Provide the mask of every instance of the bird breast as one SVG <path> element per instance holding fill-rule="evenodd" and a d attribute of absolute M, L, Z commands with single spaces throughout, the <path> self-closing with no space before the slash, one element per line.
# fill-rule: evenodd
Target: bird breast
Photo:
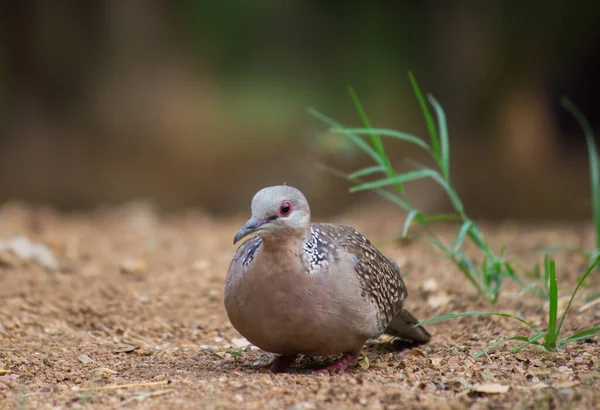
<path fill-rule="evenodd" d="M 381 331 L 378 327 L 375 306 L 361 294 L 357 276 L 353 275 L 351 259 L 336 264 L 336 269 L 329 268 L 310 273 L 303 259 L 301 249 L 297 252 L 279 249 L 276 258 L 261 246 L 248 267 L 239 262 L 231 266 L 225 285 L 225 305 L 229 318 L 235 329 L 253 344 L 266 351 L 282 354 L 330 355 L 360 349 L 368 338 L 378 336 Z"/>

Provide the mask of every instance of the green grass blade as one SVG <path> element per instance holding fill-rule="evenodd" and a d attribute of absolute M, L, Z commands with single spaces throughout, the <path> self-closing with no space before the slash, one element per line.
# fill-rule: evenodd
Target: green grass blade
<path fill-rule="evenodd" d="M 454 249 L 455 254 L 461 247 L 464 241 L 465 237 L 473 224 L 474 223 L 470 220 L 466 220 L 461 227 L 457 236 L 457 240 Z"/>
<path fill-rule="evenodd" d="M 600 336 L 600 332 L 598 333 L 593 334 L 585 336 L 584 336 L 577 338 L 570 339 L 565 341 L 558 345 L 558 347 L 562 347 L 568 344 L 579 341 L 580 340 L 585 340 Z"/>
<path fill-rule="evenodd" d="M 370 190 L 378 188 L 382 188 L 388 186 L 392 186 L 397 184 L 401 184 L 423 178 L 433 177 L 436 172 L 425 168 L 425 170 L 419 170 L 410 172 L 403 174 L 397 175 L 374 181 L 366 182 L 355 186 L 351 188 L 350 192 L 357 192 L 366 190 Z"/>
<path fill-rule="evenodd" d="M 489 297 L 487 290 L 482 287 L 481 282 L 481 274 L 472 262 L 466 256 L 462 251 L 455 252 L 455 258 L 452 258 L 452 260 L 459 268 L 463 272 L 467 278 L 474 286 L 480 293 L 484 294 Z"/>
<path fill-rule="evenodd" d="M 531 292 L 535 294 L 537 296 L 539 292 L 538 288 L 540 287 L 532 282 L 531 284 L 524 286 L 519 293 L 519 296 L 522 296 L 529 292 Z"/>
<path fill-rule="evenodd" d="M 439 173 L 432 174 L 432 179 L 438 183 L 445 190 L 455 209 L 458 214 L 464 219 L 466 219 L 466 216 L 464 212 L 464 208 L 461 200 L 456 192 L 450 184 L 445 180 L 441 177 Z"/>
<path fill-rule="evenodd" d="M 445 320 L 463 317 L 478 316 L 495 316 L 506 317 L 511 318 L 520 322 L 526 325 L 538 334 L 540 331 L 536 326 L 529 322 L 516 316 L 506 313 L 497 312 L 475 311 L 459 313 L 452 313 L 439 316 L 419 322 L 419 323 L 411 327 L 416 327 L 437 322 Z"/>
<path fill-rule="evenodd" d="M 518 275 L 516 271 L 508 261 L 505 261 L 504 264 L 505 271 L 508 276 L 517 282 L 523 285 L 524 285 L 522 281 Z"/>
<path fill-rule="evenodd" d="M 548 255 L 546 255 L 548 254 L 544 255 L 544 267 L 542 277 L 543 283 L 547 290 L 548 290 L 548 294 L 550 294 L 550 259 Z"/>
<path fill-rule="evenodd" d="M 539 332 L 528 338 L 527 342 L 521 345 L 516 347 L 513 349 L 513 353 L 516 353 L 525 348 L 528 346 L 533 345 L 544 346 L 538 342 L 536 341 L 541 337 L 545 336 L 545 332 Z"/>
<path fill-rule="evenodd" d="M 481 269 L 484 288 L 488 295 L 489 300 L 494 304 L 497 300 L 501 284 L 503 279 L 501 275 L 499 275 L 495 264 L 491 262 L 487 257 L 484 257 Z"/>
<path fill-rule="evenodd" d="M 441 150 L 440 154 L 443 167 L 442 166 L 442 171 L 445 179 L 449 181 L 450 175 L 450 162 L 449 139 L 446 118 L 443 108 L 433 96 L 429 94 L 428 98 L 431 105 L 433 106 L 436 113 L 439 131 L 440 148 Z"/>
<path fill-rule="evenodd" d="M 391 165 L 388 158 L 385 153 L 384 147 L 380 136 L 375 133 L 372 130 L 369 134 L 371 141 L 372 145 L 375 149 L 383 164 L 388 171 L 388 172 L 393 173 Z M 350 94 L 356 109 L 366 129 L 373 129 L 369 118 L 360 100 L 352 87 L 347 87 Z"/>
<path fill-rule="evenodd" d="M 458 195 L 452 187 L 449 181 L 445 180 L 436 170 L 427 167 L 414 160 L 409 160 L 414 166 L 421 170 L 428 170 L 432 173 L 431 178 L 443 187 L 456 210 L 459 215 L 461 220 L 467 219 L 467 216 L 465 215 L 463 206 L 461 201 Z M 471 236 L 473 232 L 469 232 L 469 236 Z"/>
<path fill-rule="evenodd" d="M 409 203 L 399 196 L 391 192 L 381 189 L 376 189 L 375 192 L 384 198 L 388 200 L 393 203 L 397 204 L 410 213 L 415 209 Z M 426 238 L 428 240 L 445 254 L 448 253 L 448 249 L 433 235 Z M 419 212 L 415 217 L 418 223 L 424 226 L 427 232 L 428 229 L 426 225 L 424 225 L 422 216 Z"/>
<path fill-rule="evenodd" d="M 433 235 L 428 235 L 424 237 L 424 240 L 429 242 L 433 244 L 435 246 L 445 255 L 449 252 L 448 248 L 442 243 Z M 443 257 L 446 258 L 446 256 Z"/>
<path fill-rule="evenodd" d="M 439 184 L 446 192 L 456 210 L 461 216 L 464 215 L 464 209 L 459 197 L 452 187 L 441 177 L 439 173 L 434 170 L 429 168 L 425 168 L 403 174 L 391 176 L 383 179 L 364 183 L 351 188 L 350 192 L 355 192 L 391 186 L 429 177 Z"/>
<path fill-rule="evenodd" d="M 332 132 L 341 133 L 349 132 L 358 135 L 371 135 L 372 133 L 376 134 L 380 136 L 386 136 L 394 138 L 408 142 L 418 146 L 429 152 L 431 151 L 431 147 L 424 141 L 422 139 L 407 133 L 400 132 L 395 130 L 388 129 L 370 128 L 341 128 L 337 129 L 331 129 Z"/>
<path fill-rule="evenodd" d="M 355 135 L 347 133 L 349 134 L 345 134 L 351 141 L 355 145 L 366 153 L 378 164 L 385 169 L 385 165 L 383 160 L 371 146 L 361 138 Z"/>
<path fill-rule="evenodd" d="M 579 340 L 593 337 L 597 336 L 600 332 L 600 325 L 573 334 L 560 340 L 560 342 L 556 345 L 559 347 L 563 346 L 568 343 Z"/>
<path fill-rule="evenodd" d="M 349 174 L 346 179 L 352 180 L 360 178 L 371 175 L 376 173 L 385 172 L 385 168 L 382 166 L 378 165 L 378 166 L 367 167 Z"/>
<path fill-rule="evenodd" d="M 438 134 L 436 128 L 435 123 L 427 105 L 424 97 L 412 72 L 409 72 L 409 78 L 414 92 L 416 96 L 426 122 L 427 128 L 431 138 L 432 154 L 437 163 L 440 164 L 440 147 Z"/>
<path fill-rule="evenodd" d="M 489 259 L 496 259 L 493 253 L 490 249 L 486 241 L 485 240 L 483 235 L 479 228 L 476 224 L 473 224 L 471 228 L 468 232 L 469 237 L 478 248 L 484 252 L 485 256 Z M 463 217 L 466 219 L 466 216 Z"/>
<path fill-rule="evenodd" d="M 539 339 L 545 336 L 545 334 L 547 333 L 539 331 L 541 332 L 538 332 L 529 338 L 529 341 L 532 343 L 536 342 Z"/>
<path fill-rule="evenodd" d="M 509 276 L 509 275 L 504 268 L 504 264 L 502 260 L 497 258 L 498 259 L 492 260 L 487 268 L 488 276 L 494 279 L 493 280 L 497 282 L 501 281 L 504 276 Z"/>
<path fill-rule="evenodd" d="M 411 205 L 405 200 L 391 192 L 381 189 L 376 189 L 375 192 L 379 195 L 393 203 L 398 205 L 400 206 L 407 211 L 411 212 L 413 209 Z"/>
<path fill-rule="evenodd" d="M 556 332 L 556 322 L 558 314 L 558 285 L 556 282 L 556 265 L 553 259 L 549 259 L 544 265 L 544 269 L 546 269 L 550 278 L 550 292 L 548 295 L 548 300 L 550 304 L 550 309 L 548 313 L 548 333 L 545 338 L 546 340 L 545 345 L 546 349 L 551 350 L 556 346 L 556 340 L 558 336 Z"/>
<path fill-rule="evenodd" d="M 587 119 L 575 104 L 567 98 L 563 97 L 560 102 L 564 108 L 569 111 L 579 124 L 585 135 L 588 147 L 592 199 L 593 217 L 595 225 L 596 237 L 596 250 L 600 250 L 600 161 L 596 145 L 594 132 Z"/>
<path fill-rule="evenodd" d="M 504 343 L 508 341 L 515 340 L 528 342 L 530 340 L 526 337 L 522 336 L 512 336 L 514 337 L 503 338 L 495 342 L 494 342 L 478 351 L 477 353 L 473 355 L 473 358 L 476 359 L 484 355 L 485 354 L 490 350 L 495 348 Z"/>
<path fill-rule="evenodd" d="M 348 91 L 351 97 L 356 109 L 359 114 L 361 120 L 367 129 L 371 130 L 368 134 L 371 139 L 372 145 L 380 155 L 380 156 L 385 157 L 384 149 L 382 141 L 380 136 L 373 132 L 372 125 L 361 102 L 356 93 L 352 87 L 348 87 Z"/>
<path fill-rule="evenodd" d="M 412 209 L 414 210 L 410 211 L 406 218 L 402 233 L 402 237 L 406 237 L 414 219 L 420 214 L 420 210 Z"/>
<path fill-rule="evenodd" d="M 425 223 L 434 222 L 442 222 L 457 221 L 461 221 L 461 217 L 455 214 L 435 214 L 437 215 L 433 215 L 424 217 L 424 221 Z"/>
<path fill-rule="evenodd" d="M 557 331 L 556 330 L 557 335 L 560 334 L 564 320 L 569 309 L 579 289 L 590 273 L 600 262 L 600 256 L 598 256 L 591 265 L 587 268 L 585 273 L 579 280 L 563 313 Z"/>
<path fill-rule="evenodd" d="M 558 299 L 558 289 L 555 271 L 555 261 L 551 258 L 546 265 L 545 263 L 545 267 L 548 271 L 550 280 L 549 285 L 549 304 L 548 327 L 548 331 L 545 340 L 545 347 L 547 350 L 551 350 L 555 348 L 558 336 L 557 331 L 557 319 L 558 311 L 557 307 Z"/>
<path fill-rule="evenodd" d="M 322 163 L 317 163 L 317 169 L 321 170 L 331 175 L 346 181 L 348 180 L 348 174 L 345 172 L 341 170 L 334 168 Z"/>
<path fill-rule="evenodd" d="M 584 250 L 580 247 L 569 246 L 563 245 L 551 245 L 553 246 L 538 247 L 534 248 L 535 253 L 536 252 L 545 253 L 552 253 L 556 252 L 563 251 L 582 252 L 580 251 Z"/>
<path fill-rule="evenodd" d="M 360 137 L 354 134 L 350 133 L 345 133 L 346 136 L 358 147 L 366 153 L 378 164 L 384 167 L 385 165 L 380 157 L 376 151 L 366 142 Z M 308 110 L 309 114 L 317 118 L 327 124 L 332 128 L 344 128 L 341 124 L 321 113 L 315 109 L 309 106 Z"/>
<path fill-rule="evenodd" d="M 540 267 L 539 263 L 537 263 L 533 266 L 535 267 L 531 270 L 526 271 L 526 274 L 530 277 L 537 279 L 541 279 L 542 277 L 541 273 L 540 272 Z"/>

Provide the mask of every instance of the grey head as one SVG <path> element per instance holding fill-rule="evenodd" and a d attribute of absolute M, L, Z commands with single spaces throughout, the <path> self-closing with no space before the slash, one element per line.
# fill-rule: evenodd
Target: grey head
<path fill-rule="evenodd" d="M 305 196 L 297 189 L 290 186 L 281 185 L 263 188 L 254 195 L 251 205 L 252 216 L 236 234 L 234 240 L 234 245 L 248 235 L 257 234 L 264 242 L 280 241 L 287 238 L 306 238 L 310 229 L 310 208 Z"/>

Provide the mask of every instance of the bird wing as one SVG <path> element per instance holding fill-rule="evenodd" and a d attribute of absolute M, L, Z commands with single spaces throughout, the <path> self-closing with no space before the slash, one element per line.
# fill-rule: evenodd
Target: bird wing
<path fill-rule="evenodd" d="M 351 255 L 354 260 L 355 274 L 359 276 L 364 296 L 369 298 L 376 306 L 379 312 L 379 318 L 384 329 L 401 310 L 407 297 L 407 290 L 396 264 L 385 256 L 365 237 L 352 227 L 342 225 L 319 223 L 312 223 L 312 234 L 317 236 L 316 243 L 324 247 L 328 247 L 331 252 L 341 249 Z"/>

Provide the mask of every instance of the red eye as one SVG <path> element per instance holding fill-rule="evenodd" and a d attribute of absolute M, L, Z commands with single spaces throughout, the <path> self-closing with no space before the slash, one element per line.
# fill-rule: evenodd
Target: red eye
<path fill-rule="evenodd" d="M 278 216 L 281 217 L 286 217 L 290 215 L 293 210 L 293 205 L 288 201 L 283 201 L 280 205 L 278 211 Z"/>

